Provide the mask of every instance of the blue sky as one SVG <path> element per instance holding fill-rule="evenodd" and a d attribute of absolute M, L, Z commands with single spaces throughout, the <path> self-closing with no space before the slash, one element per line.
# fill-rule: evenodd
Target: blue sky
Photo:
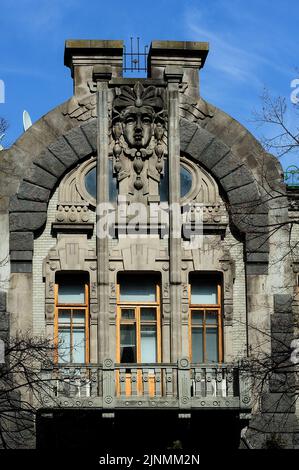
<path fill-rule="evenodd" d="M 22 132 L 22 113 L 24 109 L 28 110 L 33 122 L 72 95 L 72 82 L 69 69 L 63 66 L 64 41 L 71 38 L 106 39 L 124 39 L 128 45 L 130 36 L 140 37 L 143 44 L 149 44 L 153 39 L 176 40 L 209 41 L 210 51 L 204 68 L 201 72 L 201 96 L 230 114 L 253 132 L 257 137 L 263 132 L 272 132 L 260 129 L 252 122 L 252 111 L 261 107 L 260 97 L 265 86 L 271 94 L 284 96 L 290 106 L 291 80 L 299 78 L 298 47 L 298 21 L 299 17 L 298 0 L 199 0 L 163 0 L 147 2 L 136 1 L 70 0 L 2 0 L 0 25 L 1 45 L 0 78 L 5 84 L 5 103 L 0 103 L 0 116 L 4 116 L 10 124 L 4 145 L 12 144 Z M 291 159 L 282 161 L 283 166 L 297 161 L 295 156 Z M 290 111 L 289 124 L 294 125 L 294 115 Z"/>

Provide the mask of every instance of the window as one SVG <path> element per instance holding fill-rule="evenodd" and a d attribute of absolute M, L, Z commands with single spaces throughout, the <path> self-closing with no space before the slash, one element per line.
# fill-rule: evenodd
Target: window
<path fill-rule="evenodd" d="M 188 195 L 191 191 L 192 187 L 192 174 L 190 170 L 185 163 L 181 161 L 180 168 L 180 182 L 181 192 L 180 196 L 183 198 Z M 161 177 L 160 188 L 160 198 L 161 202 L 168 201 L 169 197 L 168 166 L 168 162 L 165 158 L 164 167 L 164 173 Z"/>
<path fill-rule="evenodd" d="M 97 186 L 96 181 L 96 163 L 94 162 L 92 167 L 86 172 L 84 178 L 84 182 L 85 188 L 87 192 L 95 201 L 96 199 L 96 190 Z M 117 179 L 113 175 L 113 159 L 109 158 L 109 202 L 115 202 L 117 198 Z"/>
<path fill-rule="evenodd" d="M 190 278 L 190 358 L 192 363 L 221 363 L 223 359 L 222 344 L 222 325 L 221 302 L 221 279 L 218 273 L 191 273 Z"/>
<path fill-rule="evenodd" d="M 56 346 L 55 360 L 59 363 L 89 363 L 89 293 L 88 284 L 84 276 L 80 276 L 70 273 L 61 274 L 57 276 L 55 287 L 55 311 L 54 330 Z"/>
<path fill-rule="evenodd" d="M 153 363 L 160 362 L 161 358 L 160 317 L 160 288 L 155 277 L 150 274 L 146 275 L 141 273 L 135 274 L 127 273 L 123 273 L 119 276 L 118 293 L 117 334 L 117 361 L 121 363 Z"/>

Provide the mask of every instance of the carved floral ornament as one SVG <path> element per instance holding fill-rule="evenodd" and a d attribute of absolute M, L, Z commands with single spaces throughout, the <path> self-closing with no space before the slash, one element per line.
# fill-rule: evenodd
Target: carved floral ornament
<path fill-rule="evenodd" d="M 166 113 L 164 107 L 164 102 L 161 89 L 151 86 L 145 88 L 139 81 L 132 87 L 126 86 L 120 87 L 116 96 L 113 102 L 112 117 L 112 132 L 114 140 L 113 150 L 114 162 L 114 169 L 119 183 L 128 177 L 131 181 L 127 188 L 123 188 L 125 194 L 127 191 L 131 194 L 143 190 L 143 195 L 151 193 L 147 179 L 151 179 L 158 183 L 160 182 L 160 176 L 163 170 L 163 158 L 165 154 L 166 146 L 163 140 L 165 135 Z M 154 193 L 158 194 L 158 184 Z"/>

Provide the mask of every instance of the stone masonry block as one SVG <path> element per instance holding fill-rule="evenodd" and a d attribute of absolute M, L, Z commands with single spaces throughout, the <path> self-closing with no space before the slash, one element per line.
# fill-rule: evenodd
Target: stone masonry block
<path fill-rule="evenodd" d="M 48 189 L 52 189 L 56 183 L 57 182 L 57 178 L 45 170 L 35 165 L 33 165 L 33 167 L 29 169 L 29 174 L 24 178 L 25 180 L 43 187 Z"/>
<path fill-rule="evenodd" d="M 220 140 L 216 138 L 211 142 L 211 144 L 205 148 L 200 156 L 199 161 L 203 163 L 208 169 L 212 169 L 218 162 L 228 155 L 230 150 L 229 147 Z"/>
<path fill-rule="evenodd" d="M 226 192 L 239 187 L 245 186 L 253 181 L 252 175 L 248 171 L 244 165 L 239 167 L 240 168 L 234 167 L 236 168 L 230 167 L 232 168 L 232 172 L 221 178 L 218 174 L 216 169 L 217 165 L 213 169 L 216 175 L 222 179 L 220 179 L 221 184 Z M 229 168 L 229 163 L 226 157 L 220 161 L 223 161 L 223 165 L 228 164 L 227 172 Z M 223 173 L 226 170 L 222 169 Z M 236 162 L 235 165 L 239 165 Z"/>
<path fill-rule="evenodd" d="M 192 139 L 198 127 L 197 125 L 185 119 L 180 119 L 180 141 L 181 151 L 185 151 Z"/>
<path fill-rule="evenodd" d="M 219 179 L 223 178 L 228 175 L 229 175 L 239 168 L 241 167 L 242 169 L 242 162 L 237 159 L 232 152 L 230 152 L 225 155 L 225 158 L 222 158 L 219 162 L 215 164 L 213 168 L 213 172 Z"/>
<path fill-rule="evenodd" d="M 191 141 L 187 147 L 186 150 L 187 153 L 200 162 L 201 162 L 201 155 L 205 148 L 211 144 L 215 137 L 211 134 L 205 130 L 199 127 L 198 127 Z"/>
<path fill-rule="evenodd" d="M 23 181 L 20 186 L 18 193 L 18 198 L 20 199 L 24 199 L 34 201 L 47 202 L 49 198 L 50 192 L 49 190 L 35 185 L 25 181 Z"/>
<path fill-rule="evenodd" d="M 38 165 L 54 175 L 58 178 L 62 176 L 66 169 L 65 165 L 54 155 L 49 151 L 45 150 L 35 159 L 34 163 L 38 164 Z"/>
<path fill-rule="evenodd" d="M 261 403 L 261 407 L 263 412 L 276 413 L 293 413 L 295 410 L 295 406 L 294 397 L 285 393 L 266 393 L 262 395 Z"/>
<path fill-rule="evenodd" d="M 293 317 L 291 313 L 286 313 L 282 315 L 280 314 L 275 313 L 271 315 L 271 331 L 274 333 L 279 333 L 292 332 L 293 330 Z"/>
<path fill-rule="evenodd" d="M 89 143 L 94 153 L 97 149 L 97 121 L 98 120 L 94 119 L 92 120 L 91 120 L 87 123 L 81 126 L 81 128 Z"/>
<path fill-rule="evenodd" d="M 46 221 L 46 217 L 47 213 L 45 212 L 38 212 L 34 213 L 10 213 L 10 230 L 13 231 L 26 231 L 24 232 L 33 231 L 39 229 Z"/>
<path fill-rule="evenodd" d="M 269 233 L 257 232 L 254 233 L 250 232 L 246 234 L 246 252 L 249 253 L 257 253 L 255 252 L 268 253 L 269 251 Z"/>
<path fill-rule="evenodd" d="M 0 312 L 0 330 L 1 332 L 10 330 L 9 329 L 9 319 L 8 315 L 4 312 Z"/>
<path fill-rule="evenodd" d="M 31 232 L 10 232 L 10 250 L 19 251 L 32 251 L 33 249 L 33 233 Z"/>
<path fill-rule="evenodd" d="M 47 204 L 43 202 L 24 200 L 26 199 L 18 199 L 17 196 L 13 196 L 10 200 L 9 211 L 12 212 L 42 212 L 47 211 Z"/>
<path fill-rule="evenodd" d="M 32 260 L 33 256 L 33 252 L 24 250 L 25 251 L 11 251 L 10 253 L 10 257 L 11 261 L 27 261 Z"/>
<path fill-rule="evenodd" d="M 87 156 L 93 153 L 93 150 L 90 145 L 80 127 L 78 127 L 71 129 L 66 135 L 65 133 L 65 138 L 70 145 L 74 150 L 78 156 L 79 159 Z"/>
<path fill-rule="evenodd" d="M 229 191 L 228 197 L 231 204 L 237 206 L 236 210 L 238 210 L 238 206 L 244 205 L 255 207 L 252 205 L 258 205 L 260 200 L 260 196 L 257 185 L 255 183 L 251 183 L 247 185 L 240 188 L 233 189 Z"/>
<path fill-rule="evenodd" d="M 6 310 L 6 292 L 2 291 L 0 291 L 0 312 L 5 312 Z"/>
<path fill-rule="evenodd" d="M 57 139 L 55 143 L 50 145 L 48 148 L 52 154 L 53 153 L 66 167 L 71 167 L 74 163 L 78 161 L 78 159 L 77 155 L 69 144 L 65 139 L 63 135 Z"/>
<path fill-rule="evenodd" d="M 291 313 L 292 311 L 292 295 L 286 294 L 274 294 L 274 312 L 277 313 Z"/>

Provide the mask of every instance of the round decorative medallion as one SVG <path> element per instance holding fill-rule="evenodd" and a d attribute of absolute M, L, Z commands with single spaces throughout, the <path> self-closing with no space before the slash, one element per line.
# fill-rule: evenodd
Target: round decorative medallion
<path fill-rule="evenodd" d="M 110 358 L 104 360 L 104 367 L 107 368 L 111 368 L 113 365 L 113 363 L 112 359 L 108 359 Z"/>
<path fill-rule="evenodd" d="M 179 367 L 184 368 L 188 368 L 189 366 L 189 362 L 188 358 L 181 358 L 179 361 Z"/>
<path fill-rule="evenodd" d="M 110 404 L 111 404 L 113 400 L 112 396 L 106 396 L 105 399 L 105 403 Z"/>
<path fill-rule="evenodd" d="M 248 396 L 244 396 L 242 400 L 243 403 L 248 404 L 250 402 L 250 398 Z"/>

